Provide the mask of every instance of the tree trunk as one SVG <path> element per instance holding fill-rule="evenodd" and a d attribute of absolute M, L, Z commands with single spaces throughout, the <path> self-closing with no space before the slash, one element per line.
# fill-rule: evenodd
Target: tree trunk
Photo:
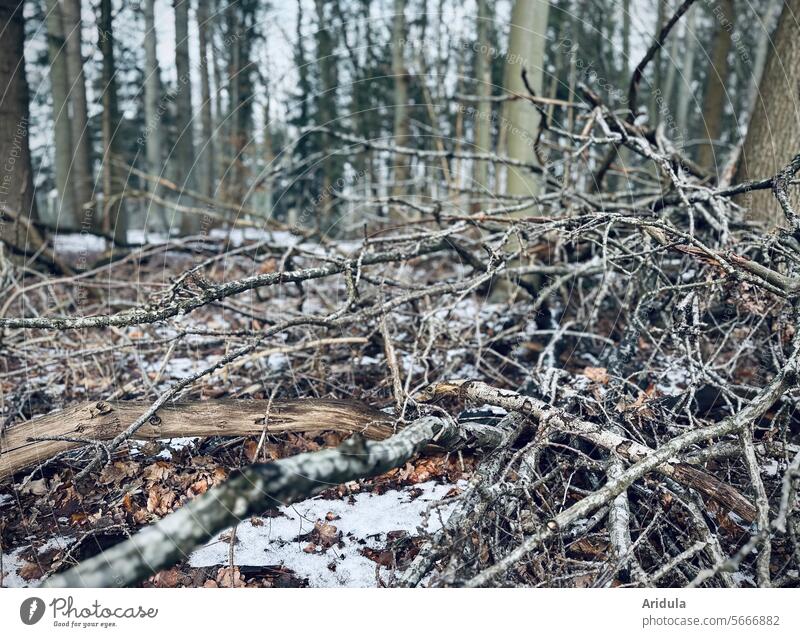
<path fill-rule="evenodd" d="M 174 155 L 178 177 L 176 181 L 182 188 L 193 189 L 194 151 L 191 71 L 190 67 L 188 26 L 189 0 L 173 0 L 175 25 L 175 54 L 177 78 L 176 95 L 175 99 L 177 135 L 175 144 Z M 184 213 L 181 217 L 181 231 L 184 235 L 196 232 L 199 227 L 199 218 L 195 215 Z"/>
<path fill-rule="evenodd" d="M 752 68 L 752 82 L 747 104 L 752 110 L 758 97 L 759 86 L 764 70 L 766 63 L 769 45 L 773 41 L 770 37 L 779 18 L 783 4 L 783 0 L 769 0 L 769 4 L 763 18 L 764 32 L 757 31 L 758 40 L 756 48 L 756 53 L 753 59 Z"/>
<path fill-rule="evenodd" d="M 54 132 L 55 179 L 58 196 L 58 215 L 57 226 L 74 229 L 77 225 L 76 202 L 71 173 L 73 150 L 69 108 L 69 89 L 66 46 L 61 8 L 58 0 L 46 0 L 46 20 L 48 48 L 49 74 L 51 85 Z"/>
<path fill-rule="evenodd" d="M 736 179 L 740 181 L 773 176 L 790 161 L 800 151 L 800 102 L 798 98 L 798 86 L 800 82 L 800 30 L 796 21 L 800 15 L 800 0 L 786 0 L 773 41 L 774 45 L 765 67 L 739 164 Z M 745 194 L 740 203 L 748 208 L 753 218 L 765 221 L 771 226 L 782 224 L 782 209 L 768 190 Z M 789 189 L 790 200 L 795 209 L 800 205 L 800 193 L 795 185 Z"/>
<path fill-rule="evenodd" d="M 631 0 L 623 0 L 622 9 L 622 39 L 623 59 L 622 63 L 623 75 L 621 86 L 625 86 L 630 80 L 632 70 L 631 55 Z"/>
<path fill-rule="evenodd" d="M 102 123 L 103 155 L 102 165 L 103 185 L 103 209 L 102 222 L 104 232 L 112 233 L 117 241 L 123 242 L 127 241 L 127 232 L 126 217 L 120 196 L 123 190 L 123 184 L 118 175 L 119 171 L 112 161 L 120 157 L 119 146 L 119 120 L 117 96 L 116 73 L 111 0 L 100 0 L 100 18 L 98 22 L 99 41 L 102 57 Z"/>
<path fill-rule="evenodd" d="M 28 136 L 29 128 L 29 97 L 23 52 L 24 34 L 23 4 L 16 0 L 0 0 L 0 32 L 3 38 L 3 53 L 0 57 L 0 85 L 3 89 L 0 93 L 0 171 L 0 239 L 11 251 L 26 254 L 30 252 L 31 235 L 28 231 L 27 223 L 38 219 L 33 189 L 32 170 Z"/>
<path fill-rule="evenodd" d="M 317 18 L 316 51 L 320 87 L 316 96 L 317 123 L 322 126 L 337 127 L 338 115 L 336 101 L 336 92 L 338 83 L 334 41 L 334 37 L 329 27 L 330 21 L 326 6 L 330 4 L 330 0 L 314 0 Z M 332 139 L 327 135 L 323 135 L 323 159 L 321 163 L 322 174 L 321 189 L 317 201 L 317 228 L 325 234 L 334 231 L 335 222 L 332 216 L 332 209 L 335 193 L 335 185 L 341 173 L 340 160 L 330 153 Z"/>
<path fill-rule="evenodd" d="M 658 101 L 659 93 L 662 88 L 662 59 L 661 48 L 658 48 L 650 64 L 653 71 L 653 77 L 652 84 L 650 88 L 650 124 L 654 129 L 660 121 L 659 103 Z M 666 20 L 667 0 L 657 0 L 657 4 L 656 21 L 653 38 L 657 39 Z"/>
<path fill-rule="evenodd" d="M 394 120 L 393 131 L 395 144 L 399 146 L 408 146 L 410 131 L 409 125 L 408 98 L 408 75 L 405 60 L 406 23 L 405 18 L 405 0 L 394 0 L 394 13 L 392 31 L 392 71 L 394 83 Z M 409 165 L 410 160 L 404 157 L 396 156 L 392 159 L 394 163 L 393 178 L 393 192 L 395 196 L 400 196 L 405 193 L 410 172 Z"/>
<path fill-rule="evenodd" d="M 527 95 L 527 90 L 522 79 L 522 69 L 526 70 L 529 85 L 538 96 L 542 94 L 544 67 L 544 56 L 549 9 L 549 3 L 545 0 L 515 0 L 512 15 L 504 82 L 506 93 Z M 534 146 L 540 122 L 540 114 L 534 106 L 525 100 L 506 101 L 504 125 L 507 129 L 507 153 L 510 158 L 527 163 L 537 163 Z M 506 193 L 513 196 L 536 196 L 540 193 L 541 181 L 538 176 L 525 169 L 508 167 Z M 526 214 L 525 210 L 518 214 Z"/>
<path fill-rule="evenodd" d="M 155 29 L 155 21 L 154 0 L 146 0 L 144 7 L 145 32 L 144 37 L 145 61 L 144 95 L 145 109 L 145 149 L 147 164 L 147 172 L 154 177 L 164 177 L 161 142 L 162 134 L 161 120 L 163 115 L 159 108 L 162 92 L 162 86 L 160 78 L 160 69 L 157 56 L 157 37 Z M 165 209 L 151 200 L 148 207 L 148 217 L 152 214 L 160 219 L 164 229 L 168 232 L 170 228 L 169 220 Z M 162 197 L 158 181 L 149 181 L 148 187 L 154 197 Z"/>
<path fill-rule="evenodd" d="M 200 186 L 202 194 L 208 197 L 213 197 L 215 190 L 213 127 L 209 73 L 209 47 L 208 28 L 209 20 L 208 7 L 205 2 L 199 1 L 197 7 L 197 13 L 196 17 L 198 28 L 200 81 L 201 91 L 201 159 L 200 166 L 202 182 Z"/>
<path fill-rule="evenodd" d="M 685 30 L 683 63 L 681 71 L 682 78 L 679 83 L 676 112 L 676 126 L 678 133 L 686 138 L 690 137 L 688 129 L 689 124 L 688 117 L 690 100 L 694 99 L 693 85 L 695 60 L 698 42 L 697 38 L 696 25 L 698 11 L 696 7 L 691 7 L 686 17 L 687 21 Z"/>
<path fill-rule="evenodd" d="M 63 24 L 66 36 L 66 60 L 68 75 L 69 99 L 71 107 L 70 121 L 71 125 L 71 140 L 73 152 L 70 179 L 73 185 L 76 208 L 77 219 L 81 229 L 92 227 L 94 219 L 94 207 L 83 207 L 92 201 L 94 181 L 92 173 L 90 144 L 91 138 L 88 122 L 87 100 L 82 50 L 81 0 L 61 0 Z"/>
<path fill-rule="evenodd" d="M 714 143 L 719 140 L 722 130 L 724 110 L 727 95 L 726 86 L 729 67 L 728 60 L 732 45 L 732 33 L 734 22 L 734 11 L 733 0 L 721 0 L 713 9 L 717 26 L 716 34 L 714 39 L 711 63 L 707 76 L 707 87 L 703 107 L 703 120 L 706 130 L 708 142 L 701 147 L 698 156 L 698 164 L 716 173 L 717 160 Z"/>
<path fill-rule="evenodd" d="M 491 44 L 489 40 L 490 27 L 492 23 L 487 0 L 478 0 L 476 71 L 476 93 L 480 101 L 476 104 L 474 125 L 475 137 L 475 152 L 488 153 L 492 152 L 491 143 L 491 130 L 492 104 L 488 101 L 492 93 L 491 72 Z M 488 162 L 475 160 L 473 170 L 473 188 L 488 193 Z M 476 211 L 481 205 L 477 203 L 473 207 Z"/>

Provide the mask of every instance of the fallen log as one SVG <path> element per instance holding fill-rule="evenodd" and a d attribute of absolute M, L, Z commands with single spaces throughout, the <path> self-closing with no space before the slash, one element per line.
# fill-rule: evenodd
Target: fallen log
<path fill-rule="evenodd" d="M 393 418 L 388 414 L 357 401 L 328 399 L 275 400 L 274 401 L 244 400 L 213 400 L 185 403 L 175 403 L 162 407 L 149 422 L 135 432 L 132 438 L 143 440 L 165 439 L 175 437 L 242 436 L 296 432 L 314 433 L 323 431 L 358 432 L 370 439 L 383 439 L 394 433 Z M 110 440 L 128 428 L 151 404 L 145 401 L 101 401 L 86 403 L 53 413 L 7 428 L 0 436 L 0 481 L 17 472 L 44 462 L 60 453 L 81 446 L 82 442 Z"/>

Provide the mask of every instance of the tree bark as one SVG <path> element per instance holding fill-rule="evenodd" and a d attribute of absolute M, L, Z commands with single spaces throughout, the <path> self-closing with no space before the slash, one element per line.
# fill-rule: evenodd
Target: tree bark
<path fill-rule="evenodd" d="M 492 23 L 488 4 L 489 0 L 478 0 L 477 31 L 476 76 L 476 93 L 480 101 L 476 104 L 474 125 L 475 137 L 475 152 L 491 153 L 492 105 L 489 101 L 492 92 L 491 73 L 491 44 L 489 40 L 490 27 Z M 489 192 L 488 173 L 489 163 L 485 161 L 475 160 L 473 170 L 473 189 Z M 473 206 L 473 210 L 477 211 L 480 207 L 480 203 L 476 202 Z"/>
<path fill-rule="evenodd" d="M 209 58 L 210 54 L 209 39 L 209 16 L 207 2 L 200 1 L 197 5 L 197 18 L 199 50 L 199 61 L 201 96 L 201 157 L 200 166 L 202 182 L 200 186 L 202 194 L 208 197 L 214 197 L 215 187 L 213 125 L 209 72 Z"/>
<path fill-rule="evenodd" d="M 409 146 L 410 134 L 408 104 L 408 73 L 405 61 L 406 29 L 405 8 L 405 0 L 394 0 L 394 13 L 392 27 L 392 69 L 394 88 L 394 111 L 393 132 L 395 146 Z M 406 191 L 410 172 L 409 159 L 402 157 L 394 157 L 393 192 L 395 196 L 402 196 Z"/>
<path fill-rule="evenodd" d="M 795 156 L 800 148 L 800 99 L 797 94 L 800 81 L 800 29 L 797 22 L 800 15 L 800 0 L 786 0 L 779 21 L 772 48 L 765 67 L 737 171 L 736 181 L 772 177 Z M 752 218 L 765 222 L 770 226 L 783 224 L 782 208 L 768 190 L 748 193 L 739 198 L 739 203 L 747 207 Z M 795 185 L 789 189 L 789 199 L 796 210 L 800 204 L 800 193 Z"/>
<path fill-rule="evenodd" d="M 123 187 L 113 160 L 119 155 L 119 115 L 118 111 L 115 58 L 111 0 L 100 0 L 100 18 L 98 22 L 99 42 L 102 58 L 102 74 L 101 79 L 103 112 L 102 117 L 103 160 L 102 164 L 103 186 L 103 211 L 102 220 L 103 230 L 107 233 L 112 233 L 117 241 L 123 242 L 127 241 L 127 229 L 126 218 L 120 195 Z"/>
<path fill-rule="evenodd" d="M 162 93 L 162 86 L 160 78 L 160 68 L 157 56 L 157 37 L 155 29 L 155 17 L 154 0 L 146 0 L 144 7 L 145 32 L 144 37 L 145 61 L 144 95 L 145 111 L 145 150 L 147 162 L 147 170 L 153 177 L 164 177 L 164 166 L 162 162 L 162 148 L 161 144 L 162 132 L 161 120 L 164 113 L 159 109 Z M 165 230 L 169 231 L 170 224 L 165 209 L 161 206 L 151 201 L 149 205 L 149 212 L 158 217 Z M 153 180 L 147 185 L 154 197 L 162 196 L 158 180 Z"/>
<path fill-rule="evenodd" d="M 92 173 L 90 145 L 91 135 L 89 128 L 85 79 L 82 50 L 81 0 L 60 0 L 62 11 L 63 25 L 66 37 L 66 60 L 68 75 L 72 151 L 72 168 L 70 178 L 73 185 L 77 219 L 81 229 L 93 227 L 94 211 L 92 207 L 84 208 L 93 198 L 94 181 Z"/>
<path fill-rule="evenodd" d="M 74 229 L 77 225 L 75 190 L 73 186 L 72 164 L 73 154 L 72 136 L 69 107 L 69 89 L 66 44 L 61 6 L 57 0 L 46 0 L 46 21 L 48 48 L 49 76 L 51 85 L 54 134 L 53 140 L 56 189 L 58 193 L 58 217 L 57 224 L 62 227 Z"/>
<path fill-rule="evenodd" d="M 134 433 L 133 439 L 146 440 L 193 436 L 241 436 L 293 432 L 319 433 L 325 431 L 358 432 L 371 439 L 384 439 L 393 432 L 393 419 L 388 414 L 355 401 L 324 399 L 278 400 L 269 405 L 266 401 L 220 400 L 173 404 L 158 411 L 155 418 Z M 7 428 L 0 438 L 0 480 L 82 445 L 78 440 L 110 440 L 130 426 L 151 404 L 144 401 L 103 401 L 81 404 Z"/>
<path fill-rule="evenodd" d="M 707 84 L 703 107 L 703 121 L 706 131 L 708 142 L 701 147 L 698 156 L 699 165 L 715 173 L 718 162 L 714 144 L 720 139 L 724 118 L 724 110 L 727 97 L 726 83 L 729 73 L 729 64 L 728 60 L 732 45 L 732 32 L 735 18 L 733 0 L 721 0 L 713 9 L 717 26 L 713 47 L 712 57 L 706 80 Z"/>
<path fill-rule="evenodd" d="M 528 82 L 537 96 L 542 94 L 545 46 L 549 11 L 549 2 L 545 0 L 515 0 L 512 15 L 504 82 L 506 93 L 528 95 L 522 76 L 523 68 L 527 71 Z M 534 105 L 524 100 L 514 100 L 506 102 L 504 125 L 507 129 L 507 155 L 513 159 L 530 163 L 538 163 L 534 147 L 540 122 L 540 115 Z M 506 193 L 513 196 L 536 196 L 540 193 L 541 183 L 540 177 L 524 169 L 508 167 Z M 528 211 L 522 210 L 516 214 L 523 215 Z"/>
<path fill-rule="evenodd" d="M 695 6 L 688 10 L 687 21 L 685 30 L 683 62 L 681 72 L 682 78 L 678 86 L 678 91 L 676 111 L 676 131 L 686 139 L 690 137 L 688 129 L 689 125 L 688 115 L 690 102 L 695 97 L 692 84 L 694 77 L 695 61 L 698 42 L 696 28 L 698 10 Z"/>
<path fill-rule="evenodd" d="M 33 187 L 31 159 L 29 145 L 29 94 L 25 71 L 23 4 L 15 0 L 0 0 L 0 31 L 3 35 L 3 53 L 0 57 L 0 133 L 0 240 L 9 247 L 11 251 L 26 254 L 31 250 L 31 236 L 28 230 L 28 222 L 38 219 Z"/>
<path fill-rule="evenodd" d="M 189 0 L 173 0 L 175 27 L 175 54 L 177 78 L 175 106 L 177 134 L 174 151 L 174 155 L 178 177 L 175 181 L 184 189 L 194 190 L 194 145 L 192 95 L 192 76 L 190 67 L 188 26 Z M 196 232 L 199 227 L 199 219 L 196 215 L 184 214 L 181 217 L 181 231 L 184 235 Z"/>

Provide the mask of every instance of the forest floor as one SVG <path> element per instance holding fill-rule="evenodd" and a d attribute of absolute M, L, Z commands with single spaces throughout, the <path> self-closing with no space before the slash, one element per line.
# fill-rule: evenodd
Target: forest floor
<path fill-rule="evenodd" d="M 472 473 L 476 459 L 470 455 L 431 452 L 375 479 L 361 480 L 330 488 L 314 498 L 243 520 L 236 528 L 222 533 L 174 567 L 148 578 L 141 585 L 159 587 L 194 586 L 216 587 L 331 586 L 368 587 L 391 585 L 396 569 L 402 570 L 416 554 L 423 539 L 441 527 L 449 512 L 448 503 Z M 131 440 L 97 476 L 75 481 L 77 471 L 68 463 L 0 484 L 3 550 L 0 556 L 0 587 L 36 586 L 49 574 L 85 559 L 121 541 L 227 478 L 230 472 L 251 462 L 274 460 L 339 444 L 345 436 L 332 432 L 321 435 L 299 434 L 231 439 L 178 438 L 144 442 Z M 121 399 L 148 397 L 211 363 L 226 347 L 213 334 L 228 335 L 254 328 L 246 313 L 222 309 L 184 318 L 180 327 L 131 327 L 116 331 L 113 344 L 66 337 L 61 344 L 70 359 L 50 355 L 47 345 L 32 357 L 36 345 L 30 342 L 24 357 L 7 362 L 1 388 L 7 401 L 33 417 L 56 411 L 76 402 L 112 394 Z M 196 397 L 269 399 L 268 388 L 276 378 L 310 396 L 354 397 L 391 406 L 384 386 L 370 387 L 370 378 L 382 380 L 386 359 L 365 336 L 357 348 L 347 345 L 314 355 L 319 360 L 301 361 L 285 353 L 273 352 L 246 362 L 235 372 L 208 378 Z M 234 231 L 213 233 L 231 249 L 256 239 L 284 248 L 289 235 Z M 131 266 L 130 274 L 138 280 L 138 292 L 162 286 L 185 269 L 187 262 L 177 257 L 147 281 L 139 279 L 144 271 Z M 55 239 L 56 252 L 69 263 L 88 250 L 85 236 L 64 234 Z M 87 243 L 90 256 L 98 257 L 106 246 L 100 238 Z M 245 262 L 232 256 L 225 276 L 231 276 Z M 337 377 L 320 378 L 320 369 L 332 370 Z M 462 318 L 471 320 L 463 308 L 472 307 L 469 301 L 460 305 Z M 350 388 L 337 381 L 345 375 L 352 379 Z M 179 335 L 188 325 L 200 334 Z M 163 342 L 178 344 L 165 354 Z M 143 240 L 142 233 L 132 233 L 131 241 Z M 259 269 L 268 270 L 274 263 L 269 259 Z M 319 247 L 309 243 L 304 249 L 319 251 Z"/>
<path fill-rule="evenodd" d="M 645 269 L 636 278 L 621 275 L 589 253 L 596 245 L 577 241 L 557 249 L 541 238 L 530 250 L 540 262 L 540 292 L 534 301 L 522 293 L 505 303 L 488 302 L 488 276 L 474 257 L 455 257 L 453 252 L 399 258 L 337 276 L 255 287 L 164 319 L 93 329 L 6 331 L 0 375 L 4 429 L 85 401 L 154 400 L 177 388 L 170 400 L 337 398 L 365 404 L 407 424 L 427 414 L 494 426 L 509 422 L 505 409 L 464 395 L 446 397 L 433 404 L 414 401 L 425 388 L 448 379 L 474 379 L 532 397 L 568 414 L 555 429 L 518 427 L 512 445 L 489 454 L 431 447 L 418 457 L 376 478 L 331 486 L 313 498 L 247 515 L 232 529 L 207 534 L 212 539 L 191 551 L 177 564 L 139 582 L 141 586 L 394 586 L 421 554 L 427 570 L 418 585 L 441 574 L 445 586 L 505 560 L 510 566 L 503 574 L 514 585 L 574 586 L 687 585 L 693 580 L 751 586 L 756 584 L 756 558 L 743 557 L 732 575 L 705 568 L 735 554 L 752 538 L 753 525 L 715 498 L 714 488 L 699 493 L 671 479 L 644 477 L 630 487 L 622 505 L 619 498 L 577 521 L 552 547 L 512 563 L 510 556 L 533 531 L 595 493 L 621 468 L 597 438 L 570 429 L 570 418 L 602 423 L 628 437 L 625 445 L 657 450 L 685 433 L 711 426 L 738 412 L 782 362 L 782 350 L 793 336 L 779 302 L 744 282 L 722 280 L 712 259 L 696 260 L 692 251 L 664 252 L 652 267 L 675 283 L 651 294 L 665 299 L 649 316 L 631 317 L 631 284 L 648 286 Z M 49 575 L 89 559 L 225 482 L 233 471 L 339 445 L 348 436 L 340 431 L 144 441 L 126 440 L 97 471 L 81 474 L 96 452 L 92 443 L 0 482 L 2 586 L 34 586 Z M 104 245 L 62 234 L 55 242 L 56 254 L 67 263 L 99 263 L 92 272 L 49 280 L 32 277 L 12 282 L 0 316 L 112 316 L 134 309 L 176 307 L 228 282 L 369 258 L 387 248 L 377 240 L 368 250 L 358 241 L 303 242 L 286 233 L 214 232 L 210 237 L 176 239 L 134 248 L 120 260 L 102 261 Z M 788 395 L 777 416 L 773 410 L 752 424 L 755 462 L 748 462 L 726 439 L 680 452 L 706 483 L 722 487 L 752 509 L 754 476 L 771 504 L 778 505 L 791 455 L 798 454 L 795 410 Z M 771 575 L 779 585 L 795 585 L 794 537 L 776 537 L 771 544 Z M 468 227 L 450 245 L 456 255 L 498 253 Z M 216 368 L 216 362 L 256 338 L 257 347 Z M 438 534 L 454 510 L 468 522 Z M 765 360 L 758 338 L 769 341 L 773 360 Z M 401 245 L 424 245 L 412 234 Z"/>

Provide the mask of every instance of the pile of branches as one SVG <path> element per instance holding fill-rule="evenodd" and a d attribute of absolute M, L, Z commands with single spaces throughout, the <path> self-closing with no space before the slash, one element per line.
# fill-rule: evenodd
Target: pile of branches
<path fill-rule="evenodd" d="M 404 222 L 347 242 L 278 231 L 237 245 L 200 236 L 135 249 L 74 276 L 50 279 L 25 266 L 4 263 L 2 329 L 4 402 L 3 473 L 12 489 L 65 465 L 83 486 L 136 439 L 182 435 L 231 436 L 327 429 L 353 433 L 340 446 L 266 462 L 260 456 L 227 480 L 113 548 L 47 580 L 48 585 L 101 586 L 131 584 L 182 559 L 190 550 L 241 518 L 309 497 L 331 485 L 381 474 L 433 449 L 475 455 L 480 462 L 439 531 L 426 539 L 413 561 L 394 579 L 399 585 L 664 586 L 792 586 L 800 582 L 800 520 L 796 484 L 800 471 L 799 357 L 800 221 L 787 193 L 800 166 L 800 155 L 779 174 L 745 184 L 714 183 L 656 132 L 612 111 L 585 86 L 574 131 L 543 117 L 536 147 L 548 149 L 549 161 L 528 165 L 502 157 L 455 151 L 418 151 L 337 134 L 344 153 L 364 146 L 433 163 L 455 158 L 537 173 L 547 187 L 540 198 L 491 197 L 475 208 L 475 193 L 458 191 L 437 200 L 394 197 L 362 203 Z M 787 226 L 769 231 L 748 222 L 738 196 L 771 188 Z M 67 414 L 34 418 L 61 405 L 51 388 L 85 401 Z M 165 372 L 171 359 L 201 361 L 178 378 Z M 185 416 L 190 409 L 213 414 L 202 425 Z M 374 363 L 367 373 L 352 362 L 367 357 Z M 541 108 L 542 99 L 517 95 Z"/>

